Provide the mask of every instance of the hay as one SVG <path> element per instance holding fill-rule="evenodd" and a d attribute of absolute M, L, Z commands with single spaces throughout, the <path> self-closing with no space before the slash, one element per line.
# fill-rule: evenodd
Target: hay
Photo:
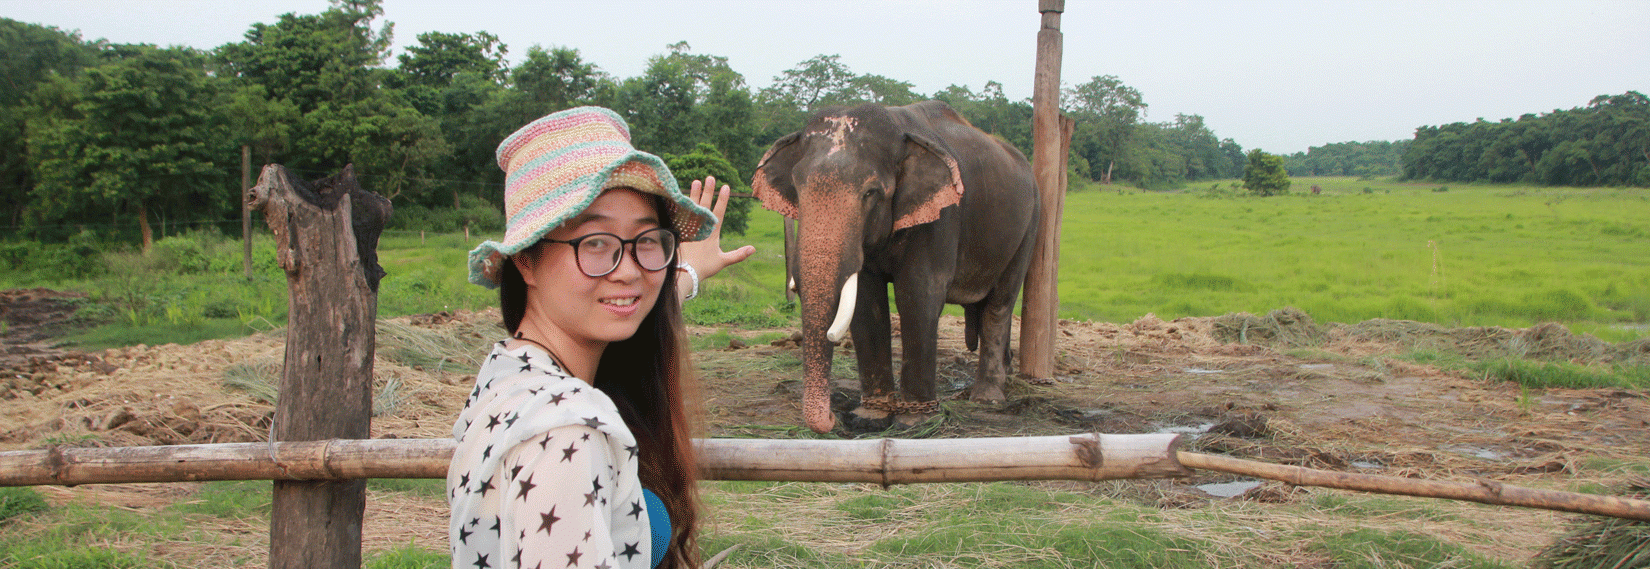
<path fill-rule="evenodd" d="M 1574 334 L 1561 324 L 1545 323 L 1522 329 L 1510 329 L 1498 327 L 1476 327 L 1446 328 L 1436 324 L 1402 320 L 1373 319 L 1350 325 L 1332 325 L 1331 335 L 1345 336 L 1357 341 L 1374 342 L 1420 350 L 1429 350 L 1456 354 L 1471 359 L 1521 358 L 1552 361 L 1643 364 L 1650 363 L 1650 338 L 1612 345 L 1589 334 Z"/>
<path fill-rule="evenodd" d="M 1556 569 L 1631 568 L 1650 567 L 1650 522 L 1636 521 L 1611 518 L 1590 518 L 1535 556 L 1532 567 Z M 1629 482 L 1626 495 L 1636 497 L 1650 497 L 1650 478 L 1640 478 Z"/>
<path fill-rule="evenodd" d="M 1325 332 L 1315 324 L 1312 318 L 1303 311 L 1290 307 L 1270 311 L 1264 317 L 1246 313 L 1231 313 L 1214 319 L 1212 337 L 1227 343 L 1254 344 L 1294 347 L 1320 346 L 1326 339 Z"/>

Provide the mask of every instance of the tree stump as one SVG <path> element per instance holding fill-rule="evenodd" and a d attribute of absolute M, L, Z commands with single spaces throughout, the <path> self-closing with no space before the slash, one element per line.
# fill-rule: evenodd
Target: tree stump
<path fill-rule="evenodd" d="M 393 209 L 387 199 L 361 189 L 349 165 L 338 174 L 309 184 L 293 178 L 283 165 L 265 165 L 256 184 L 245 196 L 249 208 L 261 210 L 275 237 L 279 261 L 289 283 L 289 319 L 284 365 L 272 431 L 273 441 L 300 441 L 369 438 L 377 287 L 385 271 L 377 263 L 376 242 Z M 274 481 L 269 568 L 359 567 L 361 563 L 361 530 L 365 505 L 365 480 L 315 481 L 280 479 Z"/>

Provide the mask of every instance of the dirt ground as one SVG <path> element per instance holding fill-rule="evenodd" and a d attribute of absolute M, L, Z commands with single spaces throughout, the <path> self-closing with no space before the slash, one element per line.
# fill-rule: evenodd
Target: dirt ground
<path fill-rule="evenodd" d="M 1557 327 L 1447 329 L 1425 324 L 1383 321 L 1321 327 L 1299 312 L 1282 310 L 1267 314 L 1161 320 L 1149 314 L 1129 324 L 1061 321 L 1057 378 L 1041 386 L 1013 379 L 1007 404 L 987 406 L 950 398 L 940 421 L 923 426 L 923 436 L 955 437 L 1180 431 L 1193 435 L 1185 449 L 1318 468 L 1445 480 L 1493 479 L 1516 485 L 1562 489 L 1619 483 L 1626 474 L 1597 465 L 1638 461 L 1650 455 L 1650 401 L 1645 390 L 1561 389 L 1531 391 L 1393 358 L 1417 350 L 1447 350 L 1479 356 L 1502 353 L 1586 361 L 1644 361 L 1650 342 L 1613 346 Z M 274 409 L 256 387 L 277 379 L 284 340 L 277 333 L 188 345 L 135 346 L 89 353 L 52 347 L 74 307 L 71 295 L 37 290 L 0 292 L 4 358 L 0 358 L 0 450 L 36 449 L 52 444 L 111 446 L 265 441 Z M 389 320 L 380 325 L 376 371 L 384 413 L 374 419 L 373 437 L 446 438 L 467 393 L 475 359 L 500 335 L 495 312 L 433 314 Z M 711 436 L 769 436 L 801 425 L 799 352 L 788 331 L 695 327 L 707 430 Z M 374 503 L 380 524 L 367 530 L 368 547 L 444 542 L 439 504 Z M 1156 485 L 1140 499 L 1169 508 L 1197 507 L 1215 500 L 1289 501 L 1289 488 L 1267 483 L 1231 499 L 1214 496 L 1199 486 L 1235 478 L 1211 473 Z M 179 499 L 178 484 L 44 489 L 52 500 L 97 500 L 129 507 L 150 507 Z M 1508 509 L 1509 535 L 1546 536 L 1483 546 L 1495 558 L 1527 558 L 1559 532 L 1551 513 Z M 972 379 L 974 356 L 963 348 L 961 319 L 946 317 L 939 340 L 941 395 L 954 396 Z M 849 402 L 856 396 L 851 351 L 838 349 L 838 388 Z M 400 515 L 432 517 L 435 523 L 406 524 L 393 521 Z M 259 528 L 224 528 L 226 532 L 256 535 Z"/>

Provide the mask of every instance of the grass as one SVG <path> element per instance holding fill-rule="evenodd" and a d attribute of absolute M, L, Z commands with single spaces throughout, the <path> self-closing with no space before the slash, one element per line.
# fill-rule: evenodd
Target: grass
<path fill-rule="evenodd" d="M 1373 318 L 1410 319 L 1452 326 L 1487 325 L 1521 327 L 1548 320 L 1619 337 L 1642 337 L 1644 332 L 1612 327 L 1650 321 L 1650 243 L 1630 236 L 1650 231 L 1650 199 L 1640 190 L 1477 186 L 1440 194 L 1422 186 L 1341 178 L 1313 178 L 1299 181 L 1322 186 L 1325 194 L 1258 198 L 1201 198 L 1194 194 L 1084 192 L 1067 196 L 1062 231 L 1061 300 L 1063 317 L 1123 322 L 1150 311 L 1165 319 L 1244 311 L 1258 314 L 1282 306 L 1300 307 L 1320 322 L 1356 322 Z"/>
<path fill-rule="evenodd" d="M 1610 371 L 1601 371 L 1595 366 L 1584 366 L 1568 362 L 1548 362 L 1504 358 L 1473 362 L 1465 367 L 1481 374 L 1488 379 L 1513 382 L 1525 388 L 1553 388 L 1576 389 L 1601 388 L 1650 389 L 1650 366 L 1618 364 L 1610 367 Z"/>
<path fill-rule="evenodd" d="M 1376 318 L 1416 320 L 1450 326 L 1492 325 L 1518 328 L 1552 320 L 1614 342 L 1650 336 L 1650 221 L 1650 195 L 1638 189 L 1593 189 L 1476 185 L 1437 193 L 1432 186 L 1350 178 L 1303 178 L 1296 182 L 1323 187 L 1323 194 L 1256 198 L 1193 190 L 1183 192 L 1079 191 L 1067 195 L 1062 226 L 1060 289 L 1062 318 L 1128 322 L 1150 312 L 1164 319 L 1242 312 L 1259 314 L 1285 306 L 1301 308 L 1317 321 L 1351 323 Z M 286 280 L 275 263 L 272 240 L 265 234 L 255 241 L 254 277 L 243 276 L 239 243 L 204 233 L 163 238 L 149 257 L 116 251 L 105 254 L 105 270 L 84 269 L 79 276 L 25 267 L 0 276 L 0 286 L 45 286 L 88 291 L 95 299 L 83 312 L 101 325 L 70 340 L 90 349 L 132 344 L 186 343 L 284 325 Z M 380 240 L 380 259 L 389 274 L 382 282 L 377 306 L 384 317 L 493 306 L 494 292 L 466 283 L 466 253 L 487 236 L 390 231 Z M 684 307 L 689 323 L 754 328 L 794 325 L 798 307 L 785 299 L 782 235 L 779 216 L 761 209 L 753 212 L 746 235 L 725 237 L 727 246 L 755 244 L 757 255 L 705 282 L 701 296 Z"/>
<path fill-rule="evenodd" d="M 1099 486 L 1068 483 L 987 483 L 903 485 L 884 489 L 875 485 L 724 481 L 702 483 L 707 520 L 701 542 L 708 555 L 739 545 L 721 568 L 1088 567 L 1194 568 L 1278 566 L 1316 560 L 1318 566 L 1386 568 L 1459 567 L 1513 567 L 1432 535 L 1460 535 L 1465 544 L 1497 522 L 1480 520 L 1481 505 L 1308 489 L 1305 499 L 1278 505 L 1219 500 L 1194 508 L 1163 508 L 1148 493 L 1112 490 L 1155 483 L 1119 481 Z M 0 524 L 0 567 L 201 567 L 204 560 L 152 553 L 149 544 L 208 543 L 195 553 L 237 565 L 256 564 L 265 546 L 260 541 L 200 531 L 202 527 L 239 527 L 255 532 L 269 522 L 270 482 L 207 482 L 169 507 L 143 510 L 78 501 L 48 508 L 36 496 L 24 510 Z M 423 541 L 379 546 L 364 551 L 365 567 L 386 569 L 448 566 L 444 545 Z M 368 490 L 376 499 L 399 498 L 444 505 L 443 480 L 369 480 Z M 0 504 L 35 490 L 9 489 L 0 495 Z M 414 522 L 443 528 L 443 518 Z"/>
<path fill-rule="evenodd" d="M 1127 322 L 1151 312 L 1165 319 L 1300 307 L 1320 323 L 1392 318 L 1444 324 L 1520 327 L 1551 320 L 1614 342 L 1645 337 L 1650 307 L 1650 201 L 1641 190 L 1460 186 L 1438 193 L 1432 186 L 1331 178 L 1296 180 L 1324 187 L 1324 195 L 1268 198 L 1206 197 L 1199 192 L 1167 193 L 1084 191 L 1068 195 L 1062 236 L 1061 297 L 1063 318 Z M 704 486 L 714 520 L 703 540 L 707 553 L 742 545 L 722 567 L 1245 567 L 1307 560 L 1333 567 L 1505 567 L 1413 529 L 1424 524 L 1429 534 L 1470 534 L 1480 522 L 1474 506 L 1318 491 L 1302 502 L 1264 505 L 1215 504 L 1199 509 L 1164 508 L 1146 501 L 1041 484 L 951 484 L 880 488 L 858 485 L 716 482 Z M 165 259 L 110 255 L 121 272 L 64 276 L 39 270 L 0 272 L 0 286 L 44 286 L 88 291 L 95 299 L 81 308 L 87 320 L 106 323 L 76 338 L 82 346 L 181 343 L 284 326 L 286 279 L 262 252 L 253 279 L 241 276 L 238 252 L 196 235 L 194 243 L 173 243 Z M 237 520 L 267 526 L 269 482 L 210 483 L 176 505 L 153 513 L 75 503 L 48 508 L 34 491 L 0 491 L 0 567 L 160 567 L 139 544 L 191 540 L 202 520 Z M 784 267 L 778 216 L 757 210 L 747 236 L 728 236 L 728 246 L 756 244 L 757 256 L 706 282 L 700 297 L 685 307 L 690 323 L 719 328 L 693 341 L 696 350 L 725 348 L 738 328 L 794 325 L 797 307 L 783 299 Z M 389 272 L 378 297 L 381 317 L 485 307 L 496 303 L 491 292 L 464 282 L 463 259 L 480 237 L 391 233 L 380 244 L 381 260 Z M 1400 359 L 1477 373 L 1532 389 L 1592 387 L 1650 388 L 1650 370 L 1626 365 L 1610 368 L 1518 359 L 1470 360 L 1454 353 L 1419 348 Z M 473 363 L 412 332 L 390 333 L 379 349 L 406 366 L 473 369 Z M 367 552 L 367 568 L 446 567 L 445 551 L 408 545 Z M 442 502 L 439 480 L 374 480 L 368 489 Z M 244 362 L 225 383 L 273 395 L 267 362 Z M 1650 462 L 1629 460 L 1581 465 L 1587 470 L 1647 472 Z M 764 365 L 800 368 L 793 356 Z M 708 379 L 740 369 L 706 369 Z M 855 366 L 844 359 L 835 367 L 850 375 Z M 274 249 L 266 236 L 254 250 Z M 747 338 L 755 345 L 777 337 Z"/>

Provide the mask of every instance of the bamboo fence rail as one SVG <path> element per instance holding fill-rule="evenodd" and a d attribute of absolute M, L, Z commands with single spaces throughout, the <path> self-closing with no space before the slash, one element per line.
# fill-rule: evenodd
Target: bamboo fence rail
<path fill-rule="evenodd" d="M 1650 501 L 1519 487 L 1490 480 L 1449 482 L 1327 471 L 1179 451 L 1179 435 L 1088 435 L 954 439 L 789 440 L 754 439 L 698 439 L 702 473 L 706 479 L 875 483 L 884 485 L 918 483 L 1023 480 L 1100 480 L 1188 476 L 1193 469 L 1231 473 L 1299 485 L 1468 501 L 1650 521 Z M 98 448 L 51 448 L 44 450 L 0 452 L 0 486 L 62 485 L 230 480 L 339 480 L 369 478 L 444 478 L 454 445 L 451 440 L 389 439 Z"/>

